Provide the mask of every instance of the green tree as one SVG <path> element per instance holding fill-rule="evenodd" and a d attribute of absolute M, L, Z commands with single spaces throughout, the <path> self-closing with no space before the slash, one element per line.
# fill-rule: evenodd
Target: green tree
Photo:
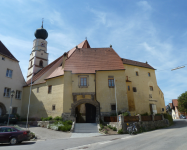
<path fill-rule="evenodd" d="M 181 112 L 186 112 L 187 114 L 187 90 L 186 92 L 181 94 L 178 98 L 178 110 Z"/>

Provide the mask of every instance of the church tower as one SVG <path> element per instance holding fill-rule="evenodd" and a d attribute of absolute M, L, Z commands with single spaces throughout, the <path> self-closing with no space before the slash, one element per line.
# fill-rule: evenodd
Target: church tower
<path fill-rule="evenodd" d="M 34 75 L 38 72 L 43 68 L 47 66 L 48 64 L 48 60 L 47 45 L 47 41 L 44 39 L 47 39 L 48 35 L 48 33 L 43 27 L 43 22 L 42 20 L 42 24 L 41 28 L 37 29 L 34 34 L 36 38 L 33 42 L 33 46 L 32 51 L 30 55 L 29 66 L 28 65 L 27 81 L 30 79 L 31 79 L 32 75 Z"/>

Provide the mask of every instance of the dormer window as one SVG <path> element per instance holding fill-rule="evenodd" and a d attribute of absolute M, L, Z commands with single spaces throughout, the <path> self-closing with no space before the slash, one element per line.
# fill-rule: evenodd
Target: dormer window
<path fill-rule="evenodd" d="M 40 60 L 39 65 L 41 67 L 43 67 L 43 62 L 44 61 Z"/>

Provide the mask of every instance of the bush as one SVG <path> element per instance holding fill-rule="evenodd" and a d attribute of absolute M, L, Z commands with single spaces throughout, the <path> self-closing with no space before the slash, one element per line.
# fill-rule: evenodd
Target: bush
<path fill-rule="evenodd" d="M 57 116 L 53 119 L 56 121 L 62 121 L 62 117 Z"/>
<path fill-rule="evenodd" d="M 131 115 L 127 112 L 125 112 L 121 114 L 123 115 L 121 116 L 129 116 Z"/>
<path fill-rule="evenodd" d="M 102 124 L 100 124 L 100 129 L 101 131 L 104 127 L 104 125 Z"/>
<path fill-rule="evenodd" d="M 110 125 L 107 126 L 111 129 L 112 129 L 114 128 Z"/>
<path fill-rule="evenodd" d="M 70 131 L 72 126 L 73 125 L 67 125 L 67 124 L 63 126 L 59 126 L 58 129 L 60 131 L 66 131 L 64 132 L 69 131 Z"/>
<path fill-rule="evenodd" d="M 110 116 L 117 116 L 117 114 L 115 113 L 111 113 Z"/>
<path fill-rule="evenodd" d="M 53 119 L 52 116 L 50 116 L 46 118 L 41 117 L 41 120 L 44 121 L 49 121 Z"/>
<path fill-rule="evenodd" d="M 62 123 L 65 125 L 66 123 L 68 125 L 72 125 L 72 121 L 70 120 L 68 120 Z"/>
<path fill-rule="evenodd" d="M 141 114 L 141 116 L 148 116 L 149 115 L 146 111 L 146 113 Z"/>
<path fill-rule="evenodd" d="M 117 128 L 115 127 L 113 127 L 113 131 L 117 131 Z"/>
<path fill-rule="evenodd" d="M 118 134 L 123 134 L 123 129 L 119 129 L 121 130 L 118 130 Z"/>
<path fill-rule="evenodd" d="M 166 113 L 164 114 L 164 118 L 169 120 L 170 125 L 174 124 L 173 123 L 173 119 L 172 116 Z"/>

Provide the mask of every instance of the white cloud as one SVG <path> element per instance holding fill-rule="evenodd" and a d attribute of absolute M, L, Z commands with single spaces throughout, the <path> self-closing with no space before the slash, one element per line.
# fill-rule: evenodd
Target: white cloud
<path fill-rule="evenodd" d="M 151 4 L 150 6 L 147 1 L 141 1 L 137 3 L 139 7 L 140 6 L 144 11 L 148 11 L 152 10 Z"/>

